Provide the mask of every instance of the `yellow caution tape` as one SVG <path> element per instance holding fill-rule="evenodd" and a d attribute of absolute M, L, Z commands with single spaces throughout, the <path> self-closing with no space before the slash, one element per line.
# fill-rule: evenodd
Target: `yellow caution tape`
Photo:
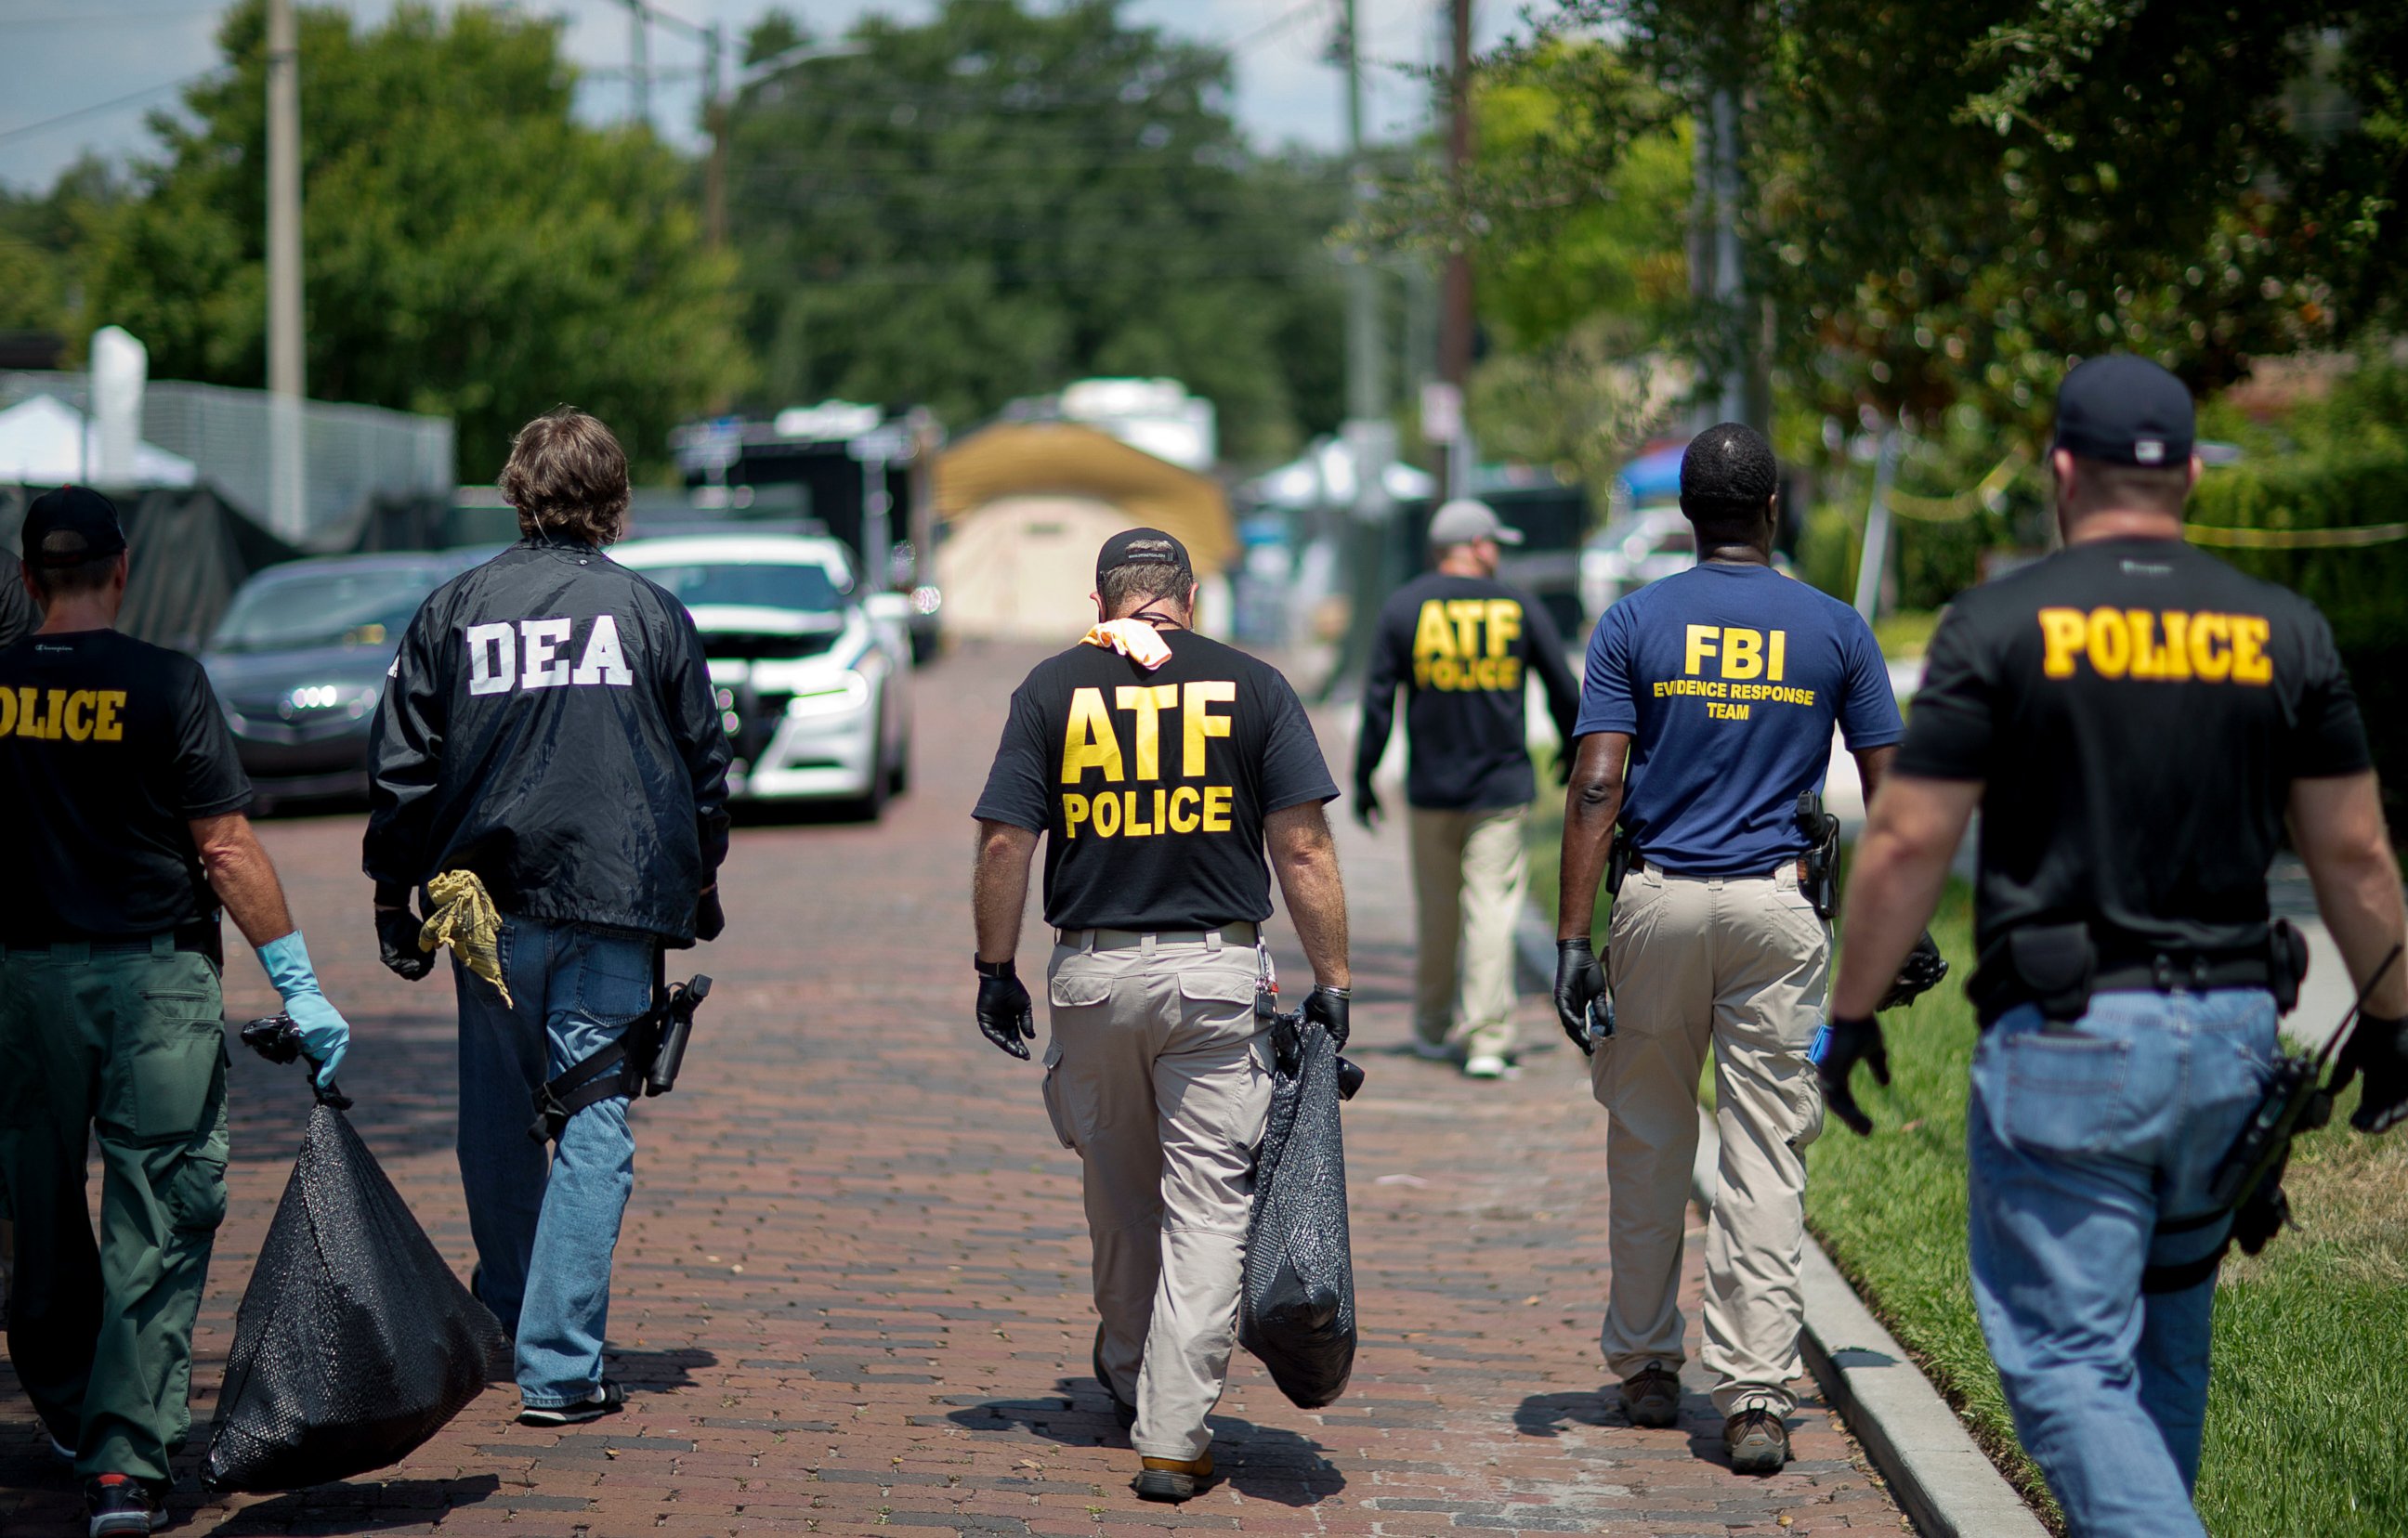
<path fill-rule="evenodd" d="M 1942 522 L 1963 520 L 1986 508 L 1995 510 L 2006 489 L 2027 463 L 2026 452 L 2019 448 L 2010 452 L 1971 490 L 1944 497 L 1925 497 L 1891 489 L 1886 499 L 1891 510 L 1897 515 L 1924 521 Z"/>
<path fill-rule="evenodd" d="M 2237 548 L 2334 548 L 2369 547 L 2408 538 L 2408 521 L 2386 524 L 2294 530 L 2231 527 L 2187 523 L 2184 526 L 2185 537 L 2193 544 Z"/>
<path fill-rule="evenodd" d="M 437 907 L 422 928 L 418 944 L 430 953 L 447 943 L 471 973 L 495 986 L 506 1006 L 514 1006 L 497 958 L 500 916 L 481 880 L 470 870 L 452 870 L 437 875 L 428 884 L 428 894 Z"/>

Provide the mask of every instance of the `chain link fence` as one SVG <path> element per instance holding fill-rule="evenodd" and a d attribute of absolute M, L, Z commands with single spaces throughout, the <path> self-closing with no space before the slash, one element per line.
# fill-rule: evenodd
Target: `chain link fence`
<path fill-rule="evenodd" d="M 156 381 L 145 385 L 140 440 L 194 463 L 201 479 L 254 523 L 304 548 L 347 548 L 377 503 L 450 497 L 455 485 L 454 428 L 449 420 L 375 407 L 305 402 L 306 490 L 302 527 L 278 529 L 270 520 L 270 397 L 265 392 L 176 381 Z M 0 372 L 0 409 L 42 393 L 82 411 L 90 411 L 90 377 L 80 372 Z"/>

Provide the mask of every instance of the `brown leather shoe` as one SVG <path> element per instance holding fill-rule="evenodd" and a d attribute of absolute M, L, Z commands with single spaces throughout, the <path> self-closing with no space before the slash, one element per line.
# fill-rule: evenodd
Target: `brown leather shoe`
<path fill-rule="evenodd" d="M 1759 1407 L 1746 1410 L 1728 1417 L 1726 1426 L 1726 1437 L 1734 1474 L 1767 1474 L 1778 1473 L 1791 1458 L 1788 1434 L 1783 1418 L 1770 1410 Z"/>
<path fill-rule="evenodd" d="M 1653 1364 L 1621 1382 L 1619 1392 L 1625 1411 L 1633 1426 L 1651 1429 L 1664 1429 L 1673 1427 L 1678 1420 L 1681 1393 L 1678 1374 L 1658 1364 Z"/>
<path fill-rule="evenodd" d="M 1135 1484 L 1136 1493 L 1142 1499 L 1169 1502 L 1185 1502 L 1208 1488 L 1216 1481 L 1212 1460 L 1209 1452 L 1196 1460 L 1182 1460 L 1145 1457 L 1141 1459 L 1141 1471 Z"/>

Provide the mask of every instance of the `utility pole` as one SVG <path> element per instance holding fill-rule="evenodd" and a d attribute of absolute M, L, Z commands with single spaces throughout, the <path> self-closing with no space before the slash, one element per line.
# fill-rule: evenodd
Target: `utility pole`
<path fill-rule="evenodd" d="M 710 144 L 706 171 L 706 232 L 712 249 L 724 248 L 727 241 L 726 190 L 728 105 L 723 98 L 722 74 L 724 36 L 723 25 L 715 21 L 704 29 L 704 110 Z"/>
<path fill-rule="evenodd" d="M 1466 230 L 1459 228 L 1443 272 L 1440 337 L 1440 379 L 1455 392 L 1458 407 L 1468 388 L 1472 355 L 1474 317 L 1472 272 Z M 1449 187 L 1458 212 L 1466 198 L 1472 147 L 1470 73 L 1472 0 L 1450 0 L 1451 43 L 1448 141 Z M 1442 494 L 1449 498 L 1468 494 L 1474 454 L 1468 423 L 1456 432 L 1443 463 Z"/>
<path fill-rule="evenodd" d="M 651 121 L 648 9 L 643 0 L 627 0 L 631 15 L 630 61 L 631 116 L 637 121 L 648 124 Z"/>
<path fill-rule="evenodd" d="M 269 401 L 269 521 L 277 534 L 294 540 L 308 529 L 304 401 L 306 393 L 303 295 L 297 31 L 292 0 L 268 0 L 266 100 L 267 137 L 267 352 Z"/>
<path fill-rule="evenodd" d="M 1385 417 L 1385 395 L 1378 311 L 1377 274 L 1367 249 L 1350 251 L 1347 299 L 1347 394 L 1349 418 L 1368 421 Z M 1358 224 L 1368 216 L 1377 194 L 1364 143 L 1364 95 L 1357 0 L 1344 0 L 1342 14 L 1344 33 L 1351 209 Z"/>
<path fill-rule="evenodd" d="M 1380 329 L 1378 275 L 1368 249 L 1347 250 L 1346 354 L 1347 419 L 1341 433 L 1354 477 L 1348 514 L 1331 533 L 1347 584 L 1351 621 L 1337 664 L 1323 683 L 1322 698 L 1341 682 L 1358 676 L 1369 655 L 1379 606 L 1393 585 L 1390 558 L 1395 507 L 1386 487 L 1385 470 L 1397 458 L 1397 430 L 1387 412 L 1388 396 Z M 1343 0 L 1340 21 L 1345 74 L 1350 188 L 1353 212 L 1358 227 L 1368 217 L 1377 193 L 1365 146 L 1362 59 L 1358 0 Z"/>

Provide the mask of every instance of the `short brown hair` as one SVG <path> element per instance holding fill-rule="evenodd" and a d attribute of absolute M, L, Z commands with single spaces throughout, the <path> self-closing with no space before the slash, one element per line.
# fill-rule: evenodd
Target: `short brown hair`
<path fill-rule="evenodd" d="M 627 460 L 622 447 L 608 427 L 589 414 L 565 405 L 527 423 L 517 434 L 499 483 L 505 500 L 515 511 L 523 535 L 552 533 L 605 546 L 622 536 L 630 494 Z"/>
<path fill-rule="evenodd" d="M 1099 579 L 1098 595 L 1109 617 L 1119 617 L 1164 599 L 1184 606 L 1196 577 L 1184 567 L 1156 563 L 1127 563 L 1105 572 Z"/>
<path fill-rule="evenodd" d="M 2076 455 L 2076 491 L 2071 508 L 2076 515 L 2105 510 L 2136 510 L 2181 514 L 2186 504 L 2190 485 L 2188 462 L 2164 466 L 2141 466 Z"/>

